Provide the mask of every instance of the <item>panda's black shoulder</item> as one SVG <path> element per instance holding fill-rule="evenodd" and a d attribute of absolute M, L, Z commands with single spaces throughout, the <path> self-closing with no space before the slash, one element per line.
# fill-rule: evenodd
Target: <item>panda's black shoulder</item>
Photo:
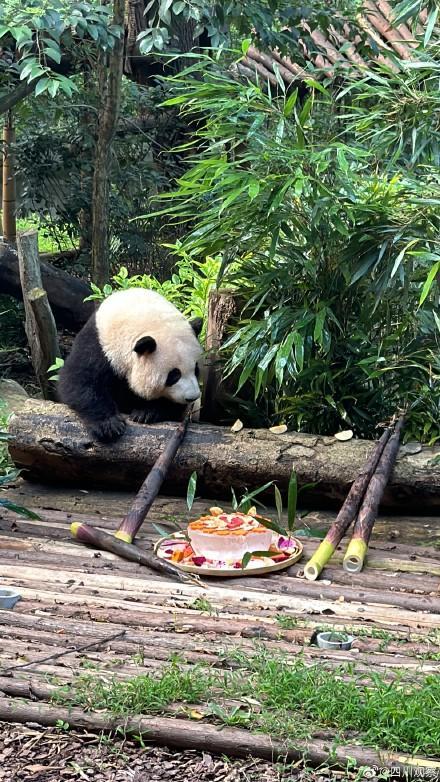
<path fill-rule="evenodd" d="M 93 314 L 80 331 L 75 338 L 70 352 L 61 370 L 58 385 L 58 398 L 69 405 L 72 391 L 93 381 L 96 377 L 112 379 L 114 375 L 111 365 L 100 344 L 95 314 Z"/>

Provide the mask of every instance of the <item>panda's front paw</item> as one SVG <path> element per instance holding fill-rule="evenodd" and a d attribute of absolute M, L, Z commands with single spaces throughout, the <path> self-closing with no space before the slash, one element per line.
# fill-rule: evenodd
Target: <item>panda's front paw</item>
<path fill-rule="evenodd" d="M 149 424 L 156 423 L 160 421 L 160 414 L 156 409 L 152 408 L 140 408 L 132 411 L 130 415 L 131 420 L 136 423 Z"/>
<path fill-rule="evenodd" d="M 126 420 L 120 415 L 115 415 L 107 419 L 98 423 L 94 423 L 92 431 L 94 437 L 99 441 L 105 443 L 110 443 L 120 438 L 125 431 L 126 427 Z"/>

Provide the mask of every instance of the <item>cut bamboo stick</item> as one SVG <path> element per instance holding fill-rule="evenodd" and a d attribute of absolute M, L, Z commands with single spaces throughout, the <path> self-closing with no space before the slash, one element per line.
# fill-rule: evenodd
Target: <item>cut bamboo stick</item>
<path fill-rule="evenodd" d="M 133 541 L 143 522 L 165 478 L 167 472 L 185 436 L 189 420 L 189 413 L 187 413 L 168 441 L 164 450 L 154 464 L 139 490 L 131 507 L 113 536 L 84 523 L 75 522 L 71 524 L 71 533 L 78 540 L 88 545 L 108 551 L 130 561 L 136 562 L 175 578 L 181 582 L 199 585 L 199 579 L 180 570 L 170 563 L 160 559 L 151 551 L 142 551 L 133 545 Z"/>
<path fill-rule="evenodd" d="M 352 537 L 343 560 L 343 569 L 349 573 L 357 573 L 362 570 L 372 531 L 378 512 L 380 501 L 393 469 L 398 453 L 400 442 L 400 436 L 404 426 L 404 416 L 398 420 L 393 434 L 384 449 L 377 467 L 368 485 L 354 528 Z"/>
<path fill-rule="evenodd" d="M 2 184 L 2 224 L 3 238 L 4 242 L 14 244 L 16 240 L 16 185 L 14 155 L 12 150 L 15 143 L 15 133 L 11 110 L 6 115 L 3 131 L 3 161 Z"/>
<path fill-rule="evenodd" d="M 140 488 L 130 509 L 123 519 L 114 536 L 126 543 L 132 543 L 161 487 L 170 466 L 185 436 L 189 420 L 189 413 L 177 427 L 168 441 L 164 450 L 155 463 Z"/>
<path fill-rule="evenodd" d="M 105 550 L 115 554 L 129 561 L 135 562 L 156 571 L 172 577 L 184 583 L 200 584 L 199 580 L 194 576 L 180 570 L 167 561 L 160 559 L 151 551 L 142 550 L 131 543 L 128 543 L 112 535 L 83 523 L 74 522 L 71 526 L 72 535 L 79 541 L 92 547 Z"/>
<path fill-rule="evenodd" d="M 351 524 L 357 513 L 368 485 L 382 455 L 384 449 L 390 437 L 392 428 L 388 426 L 384 431 L 370 457 L 353 483 L 349 492 L 335 520 L 324 539 L 304 568 L 304 575 L 309 580 L 316 580 L 336 549 Z"/>

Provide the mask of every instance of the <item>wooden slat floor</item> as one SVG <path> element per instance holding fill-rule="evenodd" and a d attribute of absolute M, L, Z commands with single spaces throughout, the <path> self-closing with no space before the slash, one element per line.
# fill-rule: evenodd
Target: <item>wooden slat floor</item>
<path fill-rule="evenodd" d="M 173 582 L 132 563 L 125 562 L 108 553 L 89 550 L 71 538 L 69 528 L 71 521 L 86 521 L 108 531 L 114 530 L 133 495 L 56 490 L 20 482 L 8 494 L 13 500 L 38 512 L 42 521 L 27 520 L 2 510 L 0 514 L 0 583 L 17 588 L 23 597 L 13 611 L 0 611 L 0 692 L 6 697 L 10 681 L 47 686 L 55 676 L 57 682 L 70 682 L 79 669 L 91 668 L 122 679 L 161 669 L 175 652 L 181 654 L 188 666 L 201 662 L 220 667 L 223 653 L 238 647 L 251 652 L 259 638 L 269 649 L 293 655 L 303 654 L 305 661 L 334 667 L 350 660 L 360 675 L 377 671 L 392 679 L 396 669 L 405 669 L 409 678 L 420 673 L 440 673 L 440 519 L 391 517 L 377 520 L 366 569 L 358 576 L 349 576 L 341 570 L 342 548 L 317 583 L 306 582 L 301 569 L 319 540 L 303 537 L 305 552 L 302 562 L 277 575 L 229 580 L 206 580 L 203 588 Z M 150 522 L 185 521 L 188 516 L 182 499 L 157 498 L 137 542 L 142 546 L 158 537 Z M 318 628 L 350 628 L 357 638 L 351 651 L 323 652 L 310 643 Z M 305 521 L 313 527 L 326 528 L 335 514 L 313 512 Z M 196 501 L 192 516 L 209 507 L 209 502 Z M 78 651 L 78 647 L 93 644 L 94 648 Z M 209 610 L 204 610 L 201 598 L 209 602 Z"/>

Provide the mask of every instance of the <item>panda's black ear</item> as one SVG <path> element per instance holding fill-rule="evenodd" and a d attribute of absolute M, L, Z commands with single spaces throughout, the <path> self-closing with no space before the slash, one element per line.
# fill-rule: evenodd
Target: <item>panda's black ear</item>
<path fill-rule="evenodd" d="M 194 332 L 197 337 L 200 335 L 202 329 L 203 323 L 203 319 L 201 318 L 195 318 L 189 321 L 189 322 Z"/>
<path fill-rule="evenodd" d="M 139 339 L 136 343 L 134 347 L 134 351 L 140 355 L 143 355 L 147 353 L 152 353 L 157 349 L 157 344 L 154 338 L 149 336 L 146 336 Z"/>

